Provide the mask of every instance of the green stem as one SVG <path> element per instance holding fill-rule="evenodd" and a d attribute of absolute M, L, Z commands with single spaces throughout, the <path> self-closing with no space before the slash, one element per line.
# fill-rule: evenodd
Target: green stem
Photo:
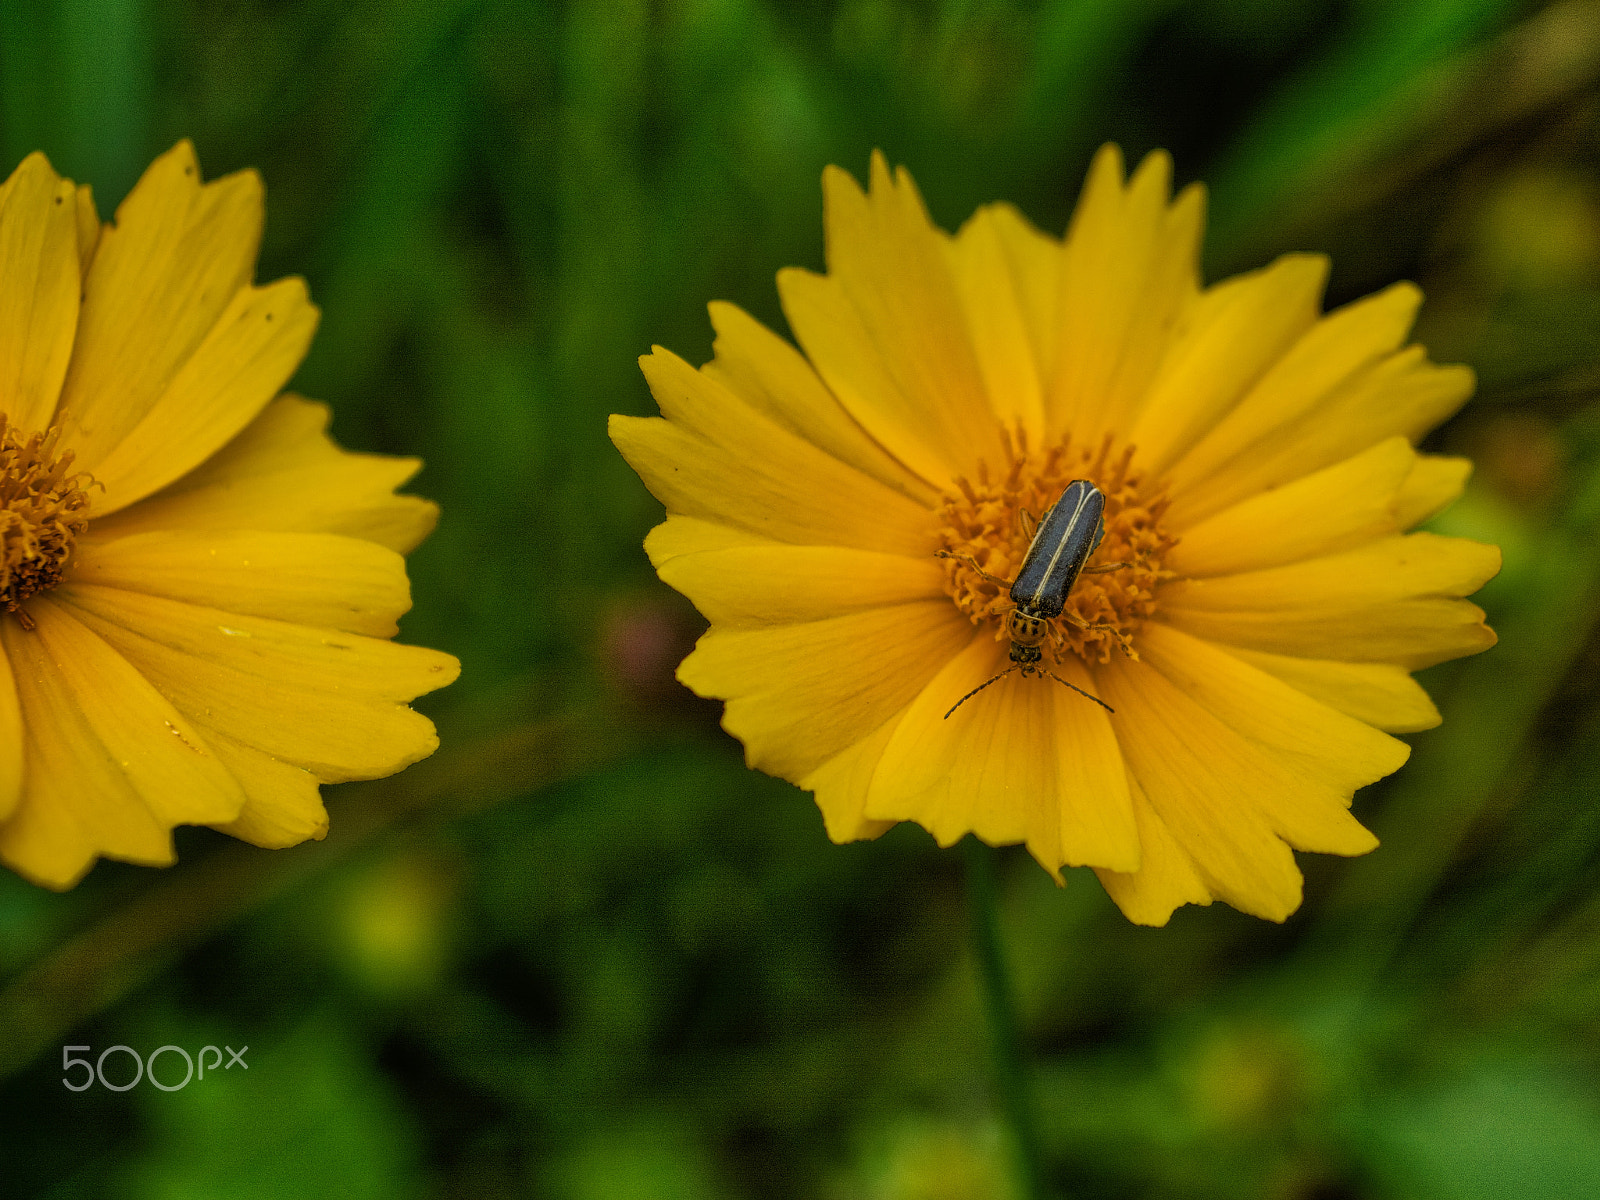
<path fill-rule="evenodd" d="M 1046 1200 L 1037 1123 L 1021 1044 L 1015 999 L 1000 940 L 994 851 L 970 835 L 965 840 L 968 898 L 978 972 L 982 981 L 997 1090 L 1010 1130 L 1018 1192 L 1022 1200 Z"/>

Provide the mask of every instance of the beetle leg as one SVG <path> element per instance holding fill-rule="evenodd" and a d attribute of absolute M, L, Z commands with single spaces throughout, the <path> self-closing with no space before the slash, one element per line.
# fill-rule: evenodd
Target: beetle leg
<path fill-rule="evenodd" d="M 1133 648 L 1126 635 L 1110 623 L 1092 623 L 1085 620 L 1070 610 L 1063 610 L 1060 616 L 1084 631 L 1104 631 L 1110 633 L 1129 657 L 1137 661 L 1139 656 Z"/>
<path fill-rule="evenodd" d="M 1037 524 L 1026 508 L 1018 508 L 1017 513 L 1018 522 L 1024 536 L 1024 540 L 1031 544 L 1036 534 Z"/>
<path fill-rule="evenodd" d="M 1079 575 L 1089 575 L 1106 573 L 1134 565 L 1124 562 L 1105 564 L 1082 568 Z"/>
<path fill-rule="evenodd" d="M 1066 646 L 1064 633 L 1056 623 L 1050 622 L 1048 628 L 1052 648 L 1056 653 L 1058 661 Z"/>
<path fill-rule="evenodd" d="M 984 579 L 1008 589 L 1014 584 L 1014 580 L 1005 580 L 991 574 L 981 568 L 970 555 L 962 554 L 955 554 L 943 549 L 934 552 L 935 558 L 953 559 L 965 563 Z"/>

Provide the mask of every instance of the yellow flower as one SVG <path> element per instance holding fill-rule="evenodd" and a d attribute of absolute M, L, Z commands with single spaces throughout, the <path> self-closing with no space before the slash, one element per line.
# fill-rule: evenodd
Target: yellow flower
<path fill-rule="evenodd" d="M 1290 849 L 1360 855 L 1377 842 L 1348 812 L 1353 791 L 1399 768 L 1409 747 L 1385 733 L 1429 728 L 1440 718 L 1409 671 L 1493 645 L 1481 611 L 1463 599 L 1499 569 L 1496 548 L 1407 530 L 1460 494 L 1470 464 L 1416 453 L 1412 443 L 1470 395 L 1470 371 L 1433 365 L 1405 339 L 1421 295 L 1406 283 L 1322 316 L 1326 259 L 1301 253 L 1206 289 L 1197 278 L 1204 195 L 1193 186 L 1169 202 L 1171 159 L 1155 152 L 1126 183 L 1117 149 L 1097 155 L 1065 240 L 1040 234 L 1008 205 L 984 207 L 953 238 L 932 226 L 911 179 L 874 156 L 868 195 L 837 168 L 825 172 L 828 275 L 788 269 L 777 278 L 786 314 L 804 355 L 732 306 L 714 303 L 715 359 L 698 371 L 661 348 L 641 362 L 665 419 L 612 418 L 612 438 L 668 512 L 645 544 L 662 579 L 687 595 L 712 624 L 678 674 L 698 694 L 727 700 L 724 727 L 745 742 L 749 764 L 814 791 L 834 841 L 876 836 L 895 821 L 916 820 L 947 846 L 969 831 L 990 844 L 1023 843 L 1048 870 L 1089 864 L 1129 919 L 1162 925 L 1178 905 L 1219 899 L 1277 921 L 1299 906 L 1302 881 Z M 1057 621 L 1043 664 L 1113 707 L 1114 714 L 1042 676 L 1008 675 L 944 718 L 954 702 L 1007 666 L 1009 597 L 950 551 L 1008 579 L 1028 546 L 1022 511 L 1037 519 L 1074 477 L 1092 480 L 1107 496 L 1105 539 L 1092 563 L 1131 565 L 1080 579 L 1067 607 L 1097 630 Z"/>
<path fill-rule="evenodd" d="M 326 832 L 318 783 L 385 776 L 431 753 L 438 743 L 431 724 L 404 702 L 453 681 L 459 666 L 448 654 L 388 642 L 410 601 L 402 556 L 431 531 L 437 512 L 431 502 L 392 494 L 419 466 L 418 461 L 344 453 L 325 435 L 326 408 L 279 391 L 303 358 L 319 318 L 300 279 L 252 284 L 263 217 L 261 179 L 247 171 L 204 185 L 187 141 L 155 161 L 104 228 L 88 191 L 58 177 L 41 154 L 30 155 L 0 189 L 0 861 L 44 886 L 70 887 L 100 855 L 146 864 L 170 864 L 175 824 L 208 824 L 261 846 L 283 847 Z"/>

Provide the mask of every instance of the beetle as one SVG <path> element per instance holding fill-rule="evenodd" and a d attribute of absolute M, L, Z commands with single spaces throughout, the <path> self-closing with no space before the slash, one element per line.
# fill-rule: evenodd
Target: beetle
<path fill-rule="evenodd" d="M 1012 665 L 966 694 L 945 715 L 946 720 L 969 698 L 1016 670 L 1025 676 L 1044 674 L 1114 713 L 1104 701 L 1069 682 L 1042 665 L 1042 645 L 1049 633 L 1048 622 L 1062 616 L 1083 629 L 1110 628 L 1085 621 L 1073 613 L 1063 611 L 1069 594 L 1080 575 L 1104 573 L 1125 567 L 1126 563 L 1104 564 L 1089 568 L 1085 564 L 1103 539 L 1105 496 L 1092 482 L 1080 479 L 1069 482 L 1057 503 L 1047 510 L 1035 531 L 1015 580 L 1003 580 L 983 570 L 969 555 L 958 555 L 942 549 L 935 556 L 963 561 L 984 578 L 1007 588 L 1015 606 L 1006 619 Z"/>

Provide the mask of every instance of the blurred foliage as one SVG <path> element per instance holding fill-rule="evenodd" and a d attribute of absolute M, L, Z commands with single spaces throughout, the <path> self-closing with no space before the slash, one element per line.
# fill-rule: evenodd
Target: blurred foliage
<path fill-rule="evenodd" d="M 1071 1197 L 1443 1200 L 1600 1196 L 1600 774 L 1600 3 L 1595 0 L 940 0 L 602 0 L 566 5 L 525 0 L 59 0 L 7 7 L 0 24 L 0 146 L 10 164 L 35 147 L 94 189 L 107 216 L 151 156 L 188 135 L 210 176 L 255 165 L 270 186 L 262 278 L 304 273 L 325 318 L 296 388 L 332 402 L 345 445 L 427 457 L 416 489 L 444 504 L 441 529 L 412 559 L 417 605 L 404 636 L 460 655 L 462 682 L 427 701 L 445 748 L 393 781 L 329 789 L 330 839 L 272 855 L 190 829 L 170 872 L 101 865 L 75 892 L 52 896 L 0 873 L 0 1192 L 43 1197 L 313 1196 L 1004 1200 L 1010 1187 L 962 898 L 962 861 L 906 826 L 873 843 L 832 847 L 807 796 L 743 768 L 739 748 L 671 674 L 701 626 L 685 602 L 656 581 L 638 545 L 660 510 L 605 440 L 606 413 L 654 411 L 633 359 L 656 341 L 700 362 L 710 355 L 706 300 L 728 298 L 782 329 L 772 274 L 788 263 L 821 267 L 820 169 L 833 161 L 861 175 L 873 146 L 911 168 L 945 227 L 999 197 L 1059 232 L 1095 145 L 1172 149 L 1181 179 L 1212 183 L 1211 277 L 1299 248 L 1333 253 L 1332 305 L 1406 276 L 1428 292 L 1419 339 L 1480 371 L 1479 398 L 1429 444 L 1478 459 L 1473 489 L 1436 527 L 1503 545 L 1506 568 L 1482 595 L 1503 641 L 1491 654 L 1427 672 L 1446 717 L 1400 774 L 1356 799 L 1384 848 L 1358 862 L 1307 859 L 1308 903 L 1281 928 L 1218 907 L 1182 910 L 1162 932 L 1130 927 L 1082 871 L 1061 892 L 1018 852 L 1001 856 L 1002 928 L 1014 967 L 1052 1181 Z M 61 1045 L 249 1045 L 248 1065 L 171 1091 L 62 1088 Z"/>

